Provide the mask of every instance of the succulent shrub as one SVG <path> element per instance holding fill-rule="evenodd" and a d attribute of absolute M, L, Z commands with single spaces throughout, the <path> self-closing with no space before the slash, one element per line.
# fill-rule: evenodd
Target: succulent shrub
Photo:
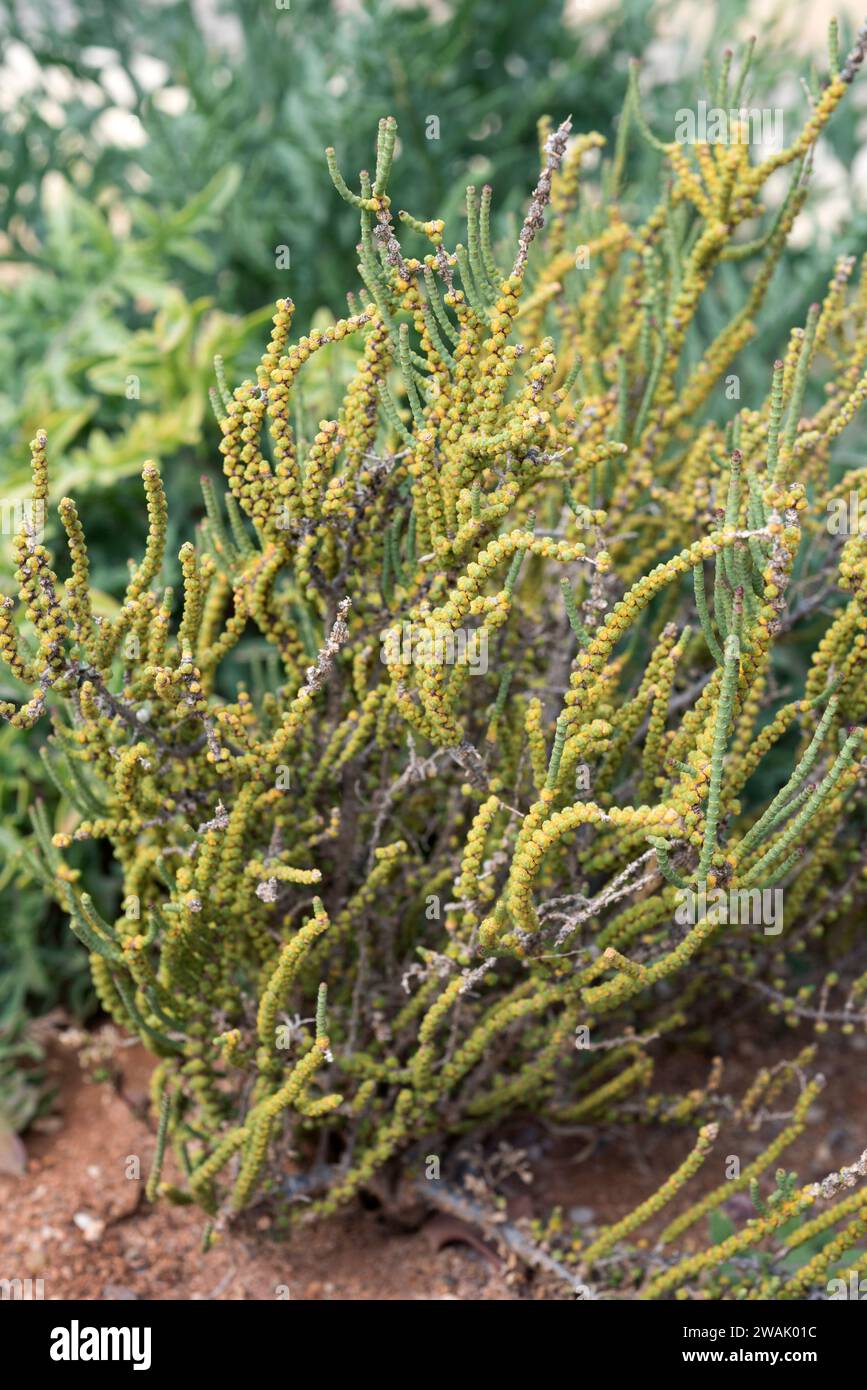
<path fill-rule="evenodd" d="M 97 602 L 109 606 L 126 581 L 126 522 L 143 457 L 155 459 L 170 478 L 173 534 L 191 535 L 201 469 L 210 466 L 207 391 L 215 351 L 240 374 L 252 368 L 278 285 L 290 283 L 304 322 L 324 304 L 340 304 L 354 264 L 352 218 L 333 219 L 330 200 L 320 196 L 321 148 L 336 137 L 360 161 L 379 113 L 397 107 L 402 117 L 404 198 L 457 208 L 462 193 L 455 181 L 471 158 L 519 202 L 534 167 L 534 111 L 514 99 L 517 86 L 532 83 L 538 102 L 557 109 L 579 98 L 587 119 L 606 127 L 623 97 L 627 51 L 648 41 L 652 26 L 643 0 L 628 0 L 613 15 L 577 25 L 558 6 L 529 8 L 515 0 L 467 0 L 448 14 L 381 0 L 354 7 L 315 0 L 264 6 L 256 0 L 223 0 L 202 12 L 185 1 L 77 0 L 60 21 L 13 2 L 0 4 L 0 61 L 13 78 L 0 114 L 0 373 L 0 465 L 6 497 L 27 491 L 26 444 L 38 427 L 51 434 L 53 486 L 86 505 Z M 78 971 L 73 938 L 59 975 L 54 943 L 57 914 L 22 905 L 22 894 L 35 895 L 19 864 L 13 886 L 0 889 L 0 957 L 12 991 L 25 997 L 21 1023 L 50 997 L 33 981 Z M 0 589 L 9 581 L 10 535 L 5 527 L 0 546 Z M 26 817 L 4 827 L 18 842 L 30 834 Z M 0 747 L 0 789 L 15 776 Z M 307 409 L 310 403 L 315 366 L 304 375 Z M 41 790 L 53 815 L 55 790 L 45 782 Z M 78 1007 L 78 992 L 61 990 L 62 1003 Z M 296 273 L 315 259 L 316 276 Z"/>
<path fill-rule="evenodd" d="M 216 1228 L 286 1179 L 290 1148 L 306 1216 L 332 1212 L 397 1163 L 407 1171 L 517 1111 L 597 1127 L 629 1119 L 698 1129 L 680 1169 L 632 1213 L 577 1247 L 538 1256 L 590 1289 L 618 1270 L 622 1288 L 651 1298 L 695 1290 L 793 1293 L 825 1277 L 862 1233 L 861 1195 L 833 1200 L 862 1174 L 863 1160 L 804 1188 L 785 1170 L 763 1196 L 760 1177 L 803 1128 L 822 1079 L 806 1075 L 814 1050 L 760 1072 L 736 1111 L 744 1122 L 774 1123 L 773 1099 L 794 1090 L 789 1119 L 754 1162 L 669 1222 L 648 1255 L 628 1243 L 711 1157 L 723 1104 L 717 1065 L 705 1086 L 674 1097 L 651 1085 L 659 1042 L 727 1017 L 741 996 L 764 998 L 771 1015 L 848 1035 L 864 1027 L 867 962 L 849 924 L 867 886 L 864 852 L 867 535 L 830 521 L 867 493 L 867 468 L 837 476 L 833 447 L 867 396 L 867 275 L 846 256 L 765 375 L 732 400 L 730 365 L 750 338 L 807 187 L 812 150 L 863 61 L 867 27 L 843 62 L 831 42 L 830 72 L 792 142 L 761 160 L 736 126 L 727 141 L 683 144 L 650 131 L 633 80 L 614 150 L 595 175 L 585 167 L 604 138 L 541 122 L 542 167 L 515 245 L 491 238 L 491 187 L 466 190 L 467 244 L 453 243 L 442 220 L 395 211 L 389 191 L 397 122 L 380 121 L 375 165 L 350 188 L 331 149 L 326 158 L 336 192 L 360 214 L 359 283 L 346 318 L 293 338 L 291 301 L 281 299 L 254 379 L 215 387 L 226 495 L 207 482 L 200 537 L 167 554 L 167 503 L 158 467 L 143 466 L 148 539 L 114 617 L 93 610 L 84 527 L 70 497 L 57 506 L 69 548 L 63 585 L 38 527 L 49 494 L 47 436 L 32 441 L 33 502 L 17 542 L 21 617 L 2 599 L 0 653 L 26 692 L 1 710 L 21 730 L 52 718 L 47 764 L 74 816 L 58 828 L 37 805 L 32 870 L 68 911 L 105 1010 L 153 1050 L 157 1146 L 148 1194 L 202 1205 Z M 743 269 L 743 304 L 697 360 L 689 330 L 720 266 Z M 757 1218 L 698 1254 L 668 1255 L 667 1244 L 744 1188 L 756 1201 Z M 620 187 L 628 140 L 648 143 L 665 167 L 658 206 L 633 221 Z M 301 393 L 311 357 L 349 353 L 354 372 L 331 417 L 310 421 Z M 96 902 L 75 847 L 105 841 L 124 873 L 121 903 Z M 791 189 L 774 217 L 763 216 L 762 191 L 775 171 L 790 170 Z M 717 86 L 723 108 L 739 108 L 740 88 L 726 58 Z M 821 1235 L 821 1249 L 787 1276 L 782 1259 Z"/>

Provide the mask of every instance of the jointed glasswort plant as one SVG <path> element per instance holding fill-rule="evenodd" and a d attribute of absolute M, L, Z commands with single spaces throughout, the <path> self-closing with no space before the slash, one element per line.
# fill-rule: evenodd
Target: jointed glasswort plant
<path fill-rule="evenodd" d="M 867 962 L 846 921 L 865 893 L 864 663 L 867 658 L 867 535 L 834 536 L 826 523 L 834 498 L 867 495 L 867 467 L 834 480 L 833 444 L 867 397 L 867 273 L 842 256 L 824 299 L 792 333 L 755 404 L 728 408 L 721 383 L 749 337 L 806 193 L 815 144 L 862 63 L 867 25 L 847 60 L 836 58 L 795 141 L 760 161 L 745 140 L 687 146 L 658 139 L 644 122 L 635 73 L 613 151 L 597 181 L 585 168 L 604 139 L 541 123 L 543 165 L 509 265 L 490 234 L 491 188 L 467 189 L 467 243 L 449 246 L 443 221 L 394 212 L 389 191 L 398 128 L 381 120 L 374 168 L 351 190 L 329 149 L 331 181 L 360 215 L 360 300 L 333 326 L 291 340 L 292 302 L 281 299 L 255 380 L 214 390 L 227 495 L 205 480 L 201 537 L 180 547 L 181 594 L 164 586 L 167 504 L 158 468 L 144 465 L 148 539 L 114 618 L 91 607 L 88 549 L 74 501 L 58 503 L 70 559 L 63 586 L 32 518 L 16 542 L 22 621 L 11 597 L 1 600 L 0 655 L 30 693 L 1 713 L 22 730 L 51 714 L 46 764 L 78 821 L 57 831 L 37 804 L 32 869 L 68 910 L 105 1009 L 155 1053 L 156 1154 L 148 1195 L 201 1204 L 218 1228 L 259 1194 L 280 1189 L 291 1143 L 312 1214 L 334 1211 L 395 1161 L 420 1173 L 420 1155 L 517 1110 L 568 1123 L 636 1120 L 699 1128 L 693 1149 L 670 1179 L 621 1221 L 576 1244 L 545 1232 L 545 1259 L 572 1280 L 652 1297 L 704 1292 L 802 1297 L 864 1234 L 863 1193 L 834 1201 L 863 1174 L 863 1160 L 816 1186 L 780 1170 L 774 1195 L 762 1198 L 759 1179 L 803 1128 L 822 1079 L 805 1075 L 812 1052 L 760 1073 L 736 1114 L 757 1126 L 783 1087 L 798 1092 L 787 1123 L 753 1162 L 669 1222 L 652 1248 L 628 1243 L 709 1159 L 722 1113 L 718 1074 L 682 1098 L 651 1090 L 654 1039 L 686 1030 L 740 993 L 761 994 L 772 1013 L 849 1033 L 864 1027 Z M 355 370 L 334 417 L 310 424 L 299 391 L 306 362 L 348 339 Z M 744 303 L 697 361 L 689 331 L 715 271 L 726 261 L 744 266 Z M 621 183 L 628 140 L 643 139 L 665 162 L 661 199 L 647 221 L 632 221 Z M 752 1190 L 757 1218 L 700 1253 L 670 1255 L 669 1244 L 741 1188 Z M 74 862 L 77 841 L 106 840 L 124 875 L 120 915 L 99 913 Z M 791 190 L 768 227 L 745 236 L 771 174 L 791 169 Z M 33 517 L 48 501 L 47 437 L 32 442 Z M 232 661 L 255 632 L 268 651 L 249 689 Z M 749 911 L 775 889 L 785 893 L 782 934 Z M 726 59 L 714 94 L 720 107 L 738 107 L 741 95 Z M 793 1269 L 785 1260 L 824 1231 L 834 1238 Z M 798 694 L 781 689 L 809 640 Z M 808 410 L 810 380 L 822 373 L 824 400 Z M 755 790 L 768 763 L 776 791 Z M 171 1144 L 179 1177 L 162 1171 Z"/>

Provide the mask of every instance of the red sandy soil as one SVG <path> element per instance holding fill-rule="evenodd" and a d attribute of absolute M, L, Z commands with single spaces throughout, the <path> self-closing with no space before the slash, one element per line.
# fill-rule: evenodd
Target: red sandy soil
<path fill-rule="evenodd" d="M 572 1297 L 567 1289 L 499 1258 L 478 1233 L 445 1215 L 433 1214 L 414 1231 L 399 1230 L 378 1211 L 361 1208 L 287 1236 L 264 1207 L 244 1217 L 204 1256 L 200 1250 L 203 1216 L 197 1208 L 147 1203 L 143 1192 L 155 1140 L 147 1112 L 147 1082 L 152 1062 L 140 1047 L 103 1026 L 80 1051 L 81 1036 L 69 1031 L 52 1040 L 49 1054 L 59 1091 L 53 1112 L 25 1135 L 26 1168 L 16 1175 L 0 1176 L 0 1278 L 43 1279 L 45 1299 L 116 1300 L 123 1299 L 504 1300 Z M 527 1152 L 531 1183 L 511 1182 L 511 1218 L 541 1213 L 557 1202 L 577 1221 L 614 1220 L 644 1198 L 681 1162 L 693 1140 L 685 1131 L 635 1126 L 602 1143 L 593 1129 L 554 1137 L 519 1122 L 504 1131 L 502 1142 Z M 814 1065 L 832 1078 L 815 1109 L 815 1122 L 782 1160 L 807 1182 L 856 1159 L 867 1143 L 867 1081 L 863 1038 L 845 1044 L 834 1038 Z M 726 1087 L 737 1097 L 758 1066 L 794 1055 L 808 1038 L 781 1036 L 771 1057 L 746 1040 L 727 1048 Z M 708 1061 L 684 1054 L 671 1056 L 654 1084 L 667 1092 L 682 1091 L 705 1080 Z M 745 1164 L 765 1145 L 769 1135 L 720 1136 L 720 1162 L 690 1189 L 690 1199 L 719 1182 L 724 1154 L 737 1153 Z M 129 1156 L 139 1156 L 141 1180 L 126 1177 Z"/>
<path fill-rule="evenodd" d="M 205 1257 L 200 1248 L 204 1217 L 196 1207 L 150 1206 L 143 1193 L 154 1145 L 153 1128 L 144 1117 L 151 1060 L 139 1045 L 112 1047 L 113 1080 L 94 1081 L 85 1073 L 75 1052 L 52 1046 L 51 1064 L 59 1086 L 58 1104 L 47 1125 L 38 1123 L 25 1137 L 26 1171 L 16 1176 L 0 1176 L 0 1277 L 43 1279 L 45 1299 L 111 1300 L 116 1299 L 261 1299 L 290 1298 L 326 1300 L 387 1299 L 509 1299 L 520 1296 L 506 1281 L 513 1276 L 467 1244 L 439 1246 L 450 1233 L 442 1220 L 409 1235 L 388 1229 L 376 1215 L 360 1209 L 305 1230 L 288 1241 L 275 1230 L 271 1216 L 256 1215 L 223 1237 Z M 143 1177 L 139 1182 L 124 1176 L 130 1155 L 139 1155 Z M 110 1041 L 115 1030 L 103 1030 Z"/>

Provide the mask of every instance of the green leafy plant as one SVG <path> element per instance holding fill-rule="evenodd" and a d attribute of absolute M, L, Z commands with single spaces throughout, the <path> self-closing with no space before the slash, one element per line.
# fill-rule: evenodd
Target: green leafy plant
<path fill-rule="evenodd" d="M 0 300 L 0 326 L 3 343 L 0 360 L 7 387 L 0 436 L 6 458 L 40 423 L 51 428 L 56 443 L 59 480 L 64 488 L 100 489 L 138 470 L 144 444 L 158 458 L 175 460 L 186 451 L 201 451 L 214 353 L 219 349 L 232 362 L 267 316 L 259 312 L 237 319 L 217 310 L 206 297 L 190 301 L 166 280 L 165 257 L 172 248 L 199 246 L 207 229 L 215 230 L 222 210 L 237 186 L 237 171 L 230 168 L 156 233 L 131 235 L 113 232 L 106 214 L 69 189 L 57 195 L 48 213 L 38 266 L 21 275 Z M 3 482 L 9 496 L 27 482 L 20 466 L 6 465 Z"/>
<path fill-rule="evenodd" d="M 828 75 L 788 146 L 756 159 L 737 119 L 726 142 L 683 144 L 653 135 L 632 83 L 613 148 L 593 176 L 583 164 L 604 138 L 542 121 L 542 168 L 516 239 L 505 244 L 492 233 L 492 188 L 467 188 L 465 242 L 454 242 L 443 219 L 396 209 L 389 192 L 398 123 L 381 119 L 373 168 L 348 185 L 336 150 L 326 152 L 333 186 L 360 216 L 359 285 L 349 316 L 291 339 L 293 304 L 281 299 L 255 376 L 232 389 L 220 365 L 214 394 L 227 494 L 204 479 L 205 519 L 170 571 L 168 504 L 158 466 L 145 463 L 146 545 L 115 614 L 93 606 L 88 545 L 74 501 L 57 506 L 69 553 L 63 587 L 39 528 L 49 494 L 47 434 L 33 439 L 31 504 L 16 541 L 20 622 L 9 597 L 0 606 L 0 651 L 20 691 L 0 711 L 17 730 L 53 720 L 46 758 L 65 820 L 34 808 L 35 847 L 21 861 L 68 912 L 104 1008 L 153 1051 L 157 1146 L 148 1194 L 202 1205 L 216 1230 L 285 1179 L 285 1145 L 299 1154 L 308 1217 L 333 1211 L 385 1170 L 419 1167 L 424 1153 L 457 1150 L 469 1131 L 527 1109 L 563 1124 L 633 1120 L 700 1128 L 683 1165 L 634 1211 L 552 1262 L 573 1282 L 604 1280 L 612 1252 L 626 1261 L 613 1287 L 649 1298 L 725 1288 L 725 1267 L 747 1268 L 751 1295 L 781 1277 L 773 1261 L 741 1262 L 860 1176 L 863 1162 L 802 1188 L 785 1172 L 750 1224 L 697 1253 L 659 1253 L 697 1220 L 760 1177 L 803 1128 L 823 1079 L 803 1073 L 813 1053 L 760 1073 L 739 1111 L 747 1118 L 790 1082 L 798 1091 L 785 1126 L 746 1170 L 674 1218 L 636 1269 L 625 1243 L 709 1161 L 717 1135 L 719 1067 L 705 1086 L 675 1097 L 651 1087 L 658 1039 L 690 1030 L 743 992 L 764 996 L 771 1013 L 849 1034 L 864 1026 L 867 967 L 846 916 L 864 897 L 863 665 L 867 651 L 867 537 L 829 524 L 841 500 L 863 497 L 867 469 L 836 476 L 834 445 L 867 397 L 867 281 L 847 257 L 747 401 L 733 407 L 719 384 L 750 338 L 806 191 L 809 156 L 864 60 L 867 25 L 842 61 L 832 34 Z M 688 331 L 721 265 L 745 265 L 742 304 L 696 361 Z M 662 194 L 648 217 L 627 217 L 623 180 L 630 140 L 644 140 L 664 166 Z M 781 1297 L 820 1278 L 861 1239 L 860 1215 L 778 1290 Z M 310 419 L 302 384 L 335 351 L 334 414 Z M 119 902 L 78 857 L 90 841 L 107 843 L 124 876 Z M 787 733 L 794 746 L 781 786 L 757 792 L 753 775 Z M 763 225 L 762 188 L 779 168 L 793 179 L 781 212 Z M 802 670 L 787 653 L 816 619 L 822 621 Z M 713 89 L 736 107 L 737 80 L 726 58 Z M 822 404 L 806 408 L 809 379 L 822 379 Z M 786 670 L 801 672 L 798 692 L 781 688 Z"/>

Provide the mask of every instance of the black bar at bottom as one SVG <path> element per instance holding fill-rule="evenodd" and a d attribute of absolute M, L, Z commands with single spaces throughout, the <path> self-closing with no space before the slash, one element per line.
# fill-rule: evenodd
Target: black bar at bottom
<path fill-rule="evenodd" d="M 859 1366 L 865 1331 L 863 1313 L 833 1301 L 775 1302 L 683 1302 L 573 1301 L 500 1305 L 508 1320 L 497 1333 L 497 1304 L 474 1304 L 474 1322 L 467 1325 L 453 1302 L 401 1302 L 399 1317 L 394 1304 L 275 1301 L 124 1302 L 0 1301 L 0 1345 L 20 1357 L 28 1371 L 61 1383 L 72 1378 L 99 1380 L 106 1371 L 113 1375 L 216 1375 L 222 1384 L 234 1376 L 273 1375 L 280 1367 L 297 1374 L 299 1352 L 309 1374 L 336 1374 L 345 1355 L 348 1374 L 386 1362 L 408 1338 L 424 1343 L 425 1380 L 431 1378 L 439 1347 L 450 1365 L 455 1351 L 452 1330 L 462 1332 L 460 1359 L 464 1369 L 477 1353 L 488 1375 L 520 1334 L 523 1358 L 546 1365 L 554 1350 L 550 1342 L 527 1341 L 527 1332 L 569 1338 L 559 1344 L 576 1373 L 609 1364 L 611 1372 L 665 1377 L 676 1371 L 700 1382 L 706 1371 L 761 1368 L 771 1376 L 797 1368 L 827 1375 Z M 411 1372 L 404 1348 L 403 1373 Z"/>

